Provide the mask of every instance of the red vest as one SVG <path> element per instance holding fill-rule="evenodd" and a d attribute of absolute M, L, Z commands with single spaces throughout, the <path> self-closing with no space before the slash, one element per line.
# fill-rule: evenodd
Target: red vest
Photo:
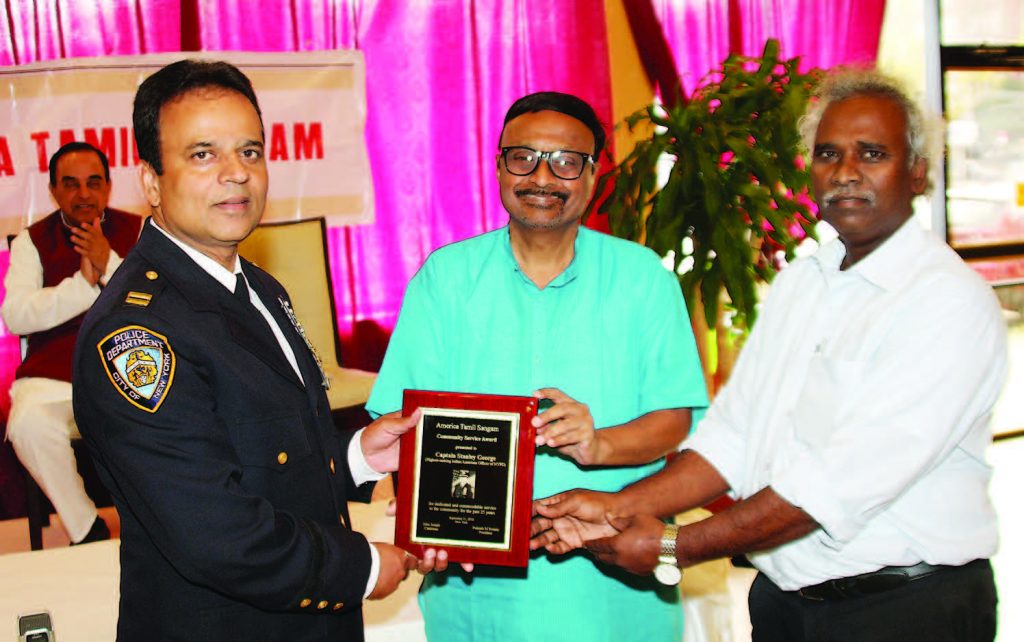
<path fill-rule="evenodd" d="M 41 377 L 71 382 L 71 364 L 78 331 L 84 317 L 83 313 L 56 327 L 27 335 L 27 351 L 21 366 L 17 369 L 16 378 Z M 28 227 L 30 237 L 38 252 L 43 268 L 43 287 L 52 287 L 79 271 L 82 256 L 75 252 L 69 229 L 64 225 L 59 210 Z M 102 229 L 114 252 L 123 257 L 137 241 L 143 220 L 135 215 L 107 208 Z"/>

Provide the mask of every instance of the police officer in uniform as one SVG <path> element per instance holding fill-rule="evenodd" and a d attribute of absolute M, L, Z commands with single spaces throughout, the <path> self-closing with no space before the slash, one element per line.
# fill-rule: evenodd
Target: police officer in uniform
<path fill-rule="evenodd" d="M 398 437 L 414 425 L 417 417 L 385 416 L 354 435 L 337 433 L 324 390 L 326 382 L 312 349 L 304 340 L 284 289 L 269 275 L 237 255 L 237 245 L 258 224 L 264 208 L 267 184 L 262 119 L 249 79 L 228 63 L 184 60 L 161 69 L 139 86 L 133 113 L 144 191 L 152 210 L 138 242 L 84 320 L 75 353 L 74 414 L 121 515 L 121 597 L 117 640 L 362 640 L 361 600 L 388 595 L 418 561 L 390 544 L 372 543 L 350 527 L 347 501 L 368 499 L 374 480 L 397 468 Z M 420 564 L 420 571 L 431 570 L 434 561 Z"/>

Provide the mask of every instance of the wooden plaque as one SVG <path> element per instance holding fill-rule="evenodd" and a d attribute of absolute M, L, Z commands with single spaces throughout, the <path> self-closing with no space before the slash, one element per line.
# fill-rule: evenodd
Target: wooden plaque
<path fill-rule="evenodd" d="M 419 424 L 401 438 L 398 482 L 395 544 L 421 558 L 427 547 L 447 551 L 449 562 L 460 562 L 525 567 L 528 561 L 536 430 L 530 421 L 537 413 L 538 400 L 531 397 L 405 390 L 402 414 L 409 416 L 418 408 L 422 413 Z"/>

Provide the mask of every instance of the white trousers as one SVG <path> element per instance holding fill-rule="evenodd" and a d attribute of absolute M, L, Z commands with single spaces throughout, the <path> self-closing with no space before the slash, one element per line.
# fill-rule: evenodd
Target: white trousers
<path fill-rule="evenodd" d="M 8 438 L 22 463 L 54 505 L 71 541 L 76 542 L 84 538 L 97 516 L 96 506 L 86 493 L 83 481 L 78 472 L 71 440 L 80 436 L 72 411 L 72 387 L 70 383 L 46 378 L 29 377 L 15 380 L 10 390 L 11 406 L 7 429 Z"/>

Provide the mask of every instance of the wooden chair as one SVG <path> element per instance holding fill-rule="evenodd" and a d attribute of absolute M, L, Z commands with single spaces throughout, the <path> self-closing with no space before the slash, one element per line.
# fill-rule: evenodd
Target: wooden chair
<path fill-rule="evenodd" d="M 259 225 L 247 239 L 240 244 L 239 253 L 274 276 L 288 290 L 295 314 L 320 357 L 331 384 L 327 394 L 332 410 L 339 410 L 363 405 L 367 401 L 376 373 L 342 367 L 339 348 L 337 322 L 327 249 L 325 220 L 321 217 L 296 221 L 277 222 Z"/>

